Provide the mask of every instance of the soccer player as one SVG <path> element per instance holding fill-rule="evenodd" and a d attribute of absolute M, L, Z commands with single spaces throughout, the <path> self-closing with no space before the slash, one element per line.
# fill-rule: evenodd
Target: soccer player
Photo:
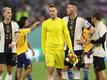
<path fill-rule="evenodd" d="M 50 18 L 44 21 L 42 25 L 42 42 L 41 40 L 42 45 L 43 53 L 45 57 L 46 64 L 48 75 L 48 79 L 46 80 L 54 80 L 53 75 L 54 77 L 54 68 L 56 69 L 57 75 L 57 80 L 62 80 L 62 70 L 64 67 L 64 45 L 65 39 L 67 43 L 70 51 L 71 52 L 74 54 L 72 49 L 72 45 L 69 34 L 66 23 L 65 22 L 65 21 L 57 17 L 58 10 L 57 9 L 56 5 L 54 4 L 49 4 L 49 8 L 48 9 L 50 16 Z"/>
<path fill-rule="evenodd" d="M 84 75 L 83 80 L 88 80 L 88 75 L 90 66 L 93 62 L 92 48 L 92 45 L 89 41 L 90 35 L 89 34 L 89 30 L 85 28 L 84 29 L 82 34 L 82 38 L 80 39 L 84 40 L 83 48 L 84 54 L 84 59 L 85 65 L 83 69 Z M 91 20 L 91 17 L 87 17 L 86 20 L 92 24 L 94 26 Z"/>
<path fill-rule="evenodd" d="M 73 47 L 74 52 L 77 56 L 79 60 L 78 64 L 76 64 L 75 68 L 74 66 L 75 70 L 73 74 L 73 79 L 80 79 L 80 73 L 79 72 L 80 68 L 83 68 L 84 67 L 83 52 L 83 43 L 84 43 L 81 39 L 82 33 L 82 29 L 85 28 L 89 29 L 89 34 L 92 34 L 94 31 L 94 29 L 89 22 L 85 19 L 79 16 L 78 17 L 77 10 L 78 10 L 77 3 L 75 2 L 70 2 L 69 4 L 68 2 L 67 9 L 67 15 L 69 16 L 66 16 L 62 19 L 65 20 L 68 26 L 68 28 L 70 35 Z M 68 62 L 65 61 L 65 68 L 66 70 L 73 67 L 73 65 L 68 63 Z M 69 49 L 67 47 L 65 58 L 67 54 Z"/>
<path fill-rule="evenodd" d="M 106 35 L 106 27 L 102 21 L 101 22 L 102 18 L 102 17 L 100 13 L 94 13 L 92 16 L 92 22 L 94 23 L 95 27 L 95 32 L 91 37 L 91 41 L 90 41 L 93 45 L 93 50 L 92 48 L 93 52 L 93 57 L 94 55 L 93 60 L 94 58 L 93 62 L 95 71 L 96 79 L 97 80 L 106 80 L 106 76 L 104 71 L 105 69 L 105 65 L 104 58 L 106 55 L 106 54 L 103 47 L 105 41 Z"/>
<path fill-rule="evenodd" d="M 2 10 L 3 17 L 3 21 L 1 22 L 0 23 L 0 80 L 2 80 L 2 74 L 4 70 L 4 64 L 6 64 L 7 68 L 7 72 L 5 80 L 12 80 L 12 76 L 13 66 L 15 66 L 16 62 L 16 44 L 19 39 L 19 37 L 20 33 L 18 24 L 16 22 L 12 21 L 12 9 L 9 7 L 4 7 Z"/>
<path fill-rule="evenodd" d="M 30 59 L 27 58 L 26 53 L 28 49 L 27 33 L 28 34 L 29 33 L 36 28 L 37 24 L 39 24 L 39 22 L 36 22 L 29 27 L 30 28 L 25 28 L 25 26 L 28 26 L 28 18 L 26 17 L 21 17 L 18 23 L 20 28 L 20 39 L 18 40 L 17 47 L 17 62 L 18 60 L 17 65 L 17 69 L 18 67 L 17 74 L 17 79 L 20 80 L 25 80 L 26 77 L 29 76 L 29 75 L 32 69 L 31 64 L 31 63 Z M 23 64 L 25 68 L 26 68 L 24 76 L 22 78 L 22 74 Z"/>
<path fill-rule="evenodd" d="M 29 42 L 28 41 L 28 46 L 29 48 L 27 52 L 26 53 L 27 58 L 30 59 L 31 63 L 32 62 L 32 58 L 31 60 L 32 57 L 30 57 L 35 55 L 35 53 L 32 48 Z M 32 77 L 31 72 L 27 77 L 28 80 L 32 80 Z M 15 76 L 15 80 L 19 80 L 17 78 L 17 70 L 16 68 Z M 24 66 L 25 71 L 26 69 L 26 67 Z"/>

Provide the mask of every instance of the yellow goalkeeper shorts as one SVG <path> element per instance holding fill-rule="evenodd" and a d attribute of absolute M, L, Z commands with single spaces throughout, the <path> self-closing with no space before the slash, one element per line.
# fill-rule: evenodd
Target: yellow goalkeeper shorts
<path fill-rule="evenodd" d="M 45 58 L 47 68 L 48 67 L 53 67 L 61 69 L 65 68 L 64 67 L 64 61 L 65 53 L 62 49 L 62 51 L 48 51 L 50 50 L 46 51 Z"/>

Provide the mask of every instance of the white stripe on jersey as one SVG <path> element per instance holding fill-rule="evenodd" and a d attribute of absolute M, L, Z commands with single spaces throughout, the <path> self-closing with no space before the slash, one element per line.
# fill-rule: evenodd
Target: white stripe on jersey
<path fill-rule="evenodd" d="M 4 51 L 4 47 L 5 42 L 4 38 L 5 40 L 5 35 L 3 26 L 3 22 L 0 22 L 0 39 L 1 37 L 0 42 L 0 53 L 3 53 Z M 17 23 L 13 21 L 11 22 L 12 28 L 12 41 L 16 40 L 15 39 L 15 32 L 19 31 L 19 27 Z M 16 52 L 16 48 L 15 46 L 12 50 L 13 54 L 14 53 Z"/>

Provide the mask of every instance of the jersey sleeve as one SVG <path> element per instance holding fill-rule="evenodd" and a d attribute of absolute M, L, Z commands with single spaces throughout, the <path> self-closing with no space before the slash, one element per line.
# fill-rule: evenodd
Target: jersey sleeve
<path fill-rule="evenodd" d="M 41 43 L 43 54 L 45 54 L 45 50 L 46 40 L 46 26 L 44 22 L 43 21 L 42 28 L 42 32 L 41 39 L 42 37 L 41 42 Z"/>
<path fill-rule="evenodd" d="M 99 36 L 102 37 L 107 31 L 106 26 L 103 25 L 103 26 L 98 27 L 100 28 L 99 31 Z"/>
<path fill-rule="evenodd" d="M 31 28 L 26 28 L 21 31 L 23 35 L 24 34 L 25 35 L 31 32 Z"/>
<path fill-rule="evenodd" d="M 72 45 L 72 44 L 69 33 L 66 22 L 62 20 L 63 26 L 64 37 L 65 37 L 67 44 L 69 48 L 69 50 L 73 51 L 71 50 L 73 50 Z"/>
<path fill-rule="evenodd" d="M 91 23 L 90 23 L 85 19 L 83 19 L 83 22 L 84 28 L 88 28 L 88 30 L 91 26 L 92 27 Z"/>
<path fill-rule="evenodd" d="M 15 33 L 20 32 L 19 26 L 15 21 Z"/>

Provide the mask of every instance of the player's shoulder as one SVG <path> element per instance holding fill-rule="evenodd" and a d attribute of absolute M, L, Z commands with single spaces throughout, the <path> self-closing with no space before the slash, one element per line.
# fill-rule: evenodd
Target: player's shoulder
<path fill-rule="evenodd" d="M 82 21 L 85 21 L 86 19 L 84 17 L 79 16 L 76 18 Z"/>
<path fill-rule="evenodd" d="M 106 25 L 102 22 L 104 21 L 100 21 L 99 24 L 99 28 L 107 30 L 106 29 Z"/>
<path fill-rule="evenodd" d="M 63 19 L 58 17 L 57 20 L 61 21 L 65 21 Z"/>
<path fill-rule="evenodd" d="M 45 20 L 44 20 L 42 24 L 46 24 L 46 23 L 50 22 L 50 18 Z"/>
<path fill-rule="evenodd" d="M 66 21 L 69 19 L 69 16 L 64 16 L 62 19 Z"/>
<path fill-rule="evenodd" d="M 1 21 L 0 24 L 1 25 L 4 23 Z"/>
<path fill-rule="evenodd" d="M 59 23 L 62 22 L 60 23 L 65 24 L 67 22 L 61 18 L 57 18 L 57 19 Z"/>
<path fill-rule="evenodd" d="M 14 24 L 17 24 L 17 22 L 12 20 L 11 22 Z"/>
<path fill-rule="evenodd" d="M 12 25 L 18 26 L 17 25 L 19 24 L 15 21 L 11 21 Z"/>

